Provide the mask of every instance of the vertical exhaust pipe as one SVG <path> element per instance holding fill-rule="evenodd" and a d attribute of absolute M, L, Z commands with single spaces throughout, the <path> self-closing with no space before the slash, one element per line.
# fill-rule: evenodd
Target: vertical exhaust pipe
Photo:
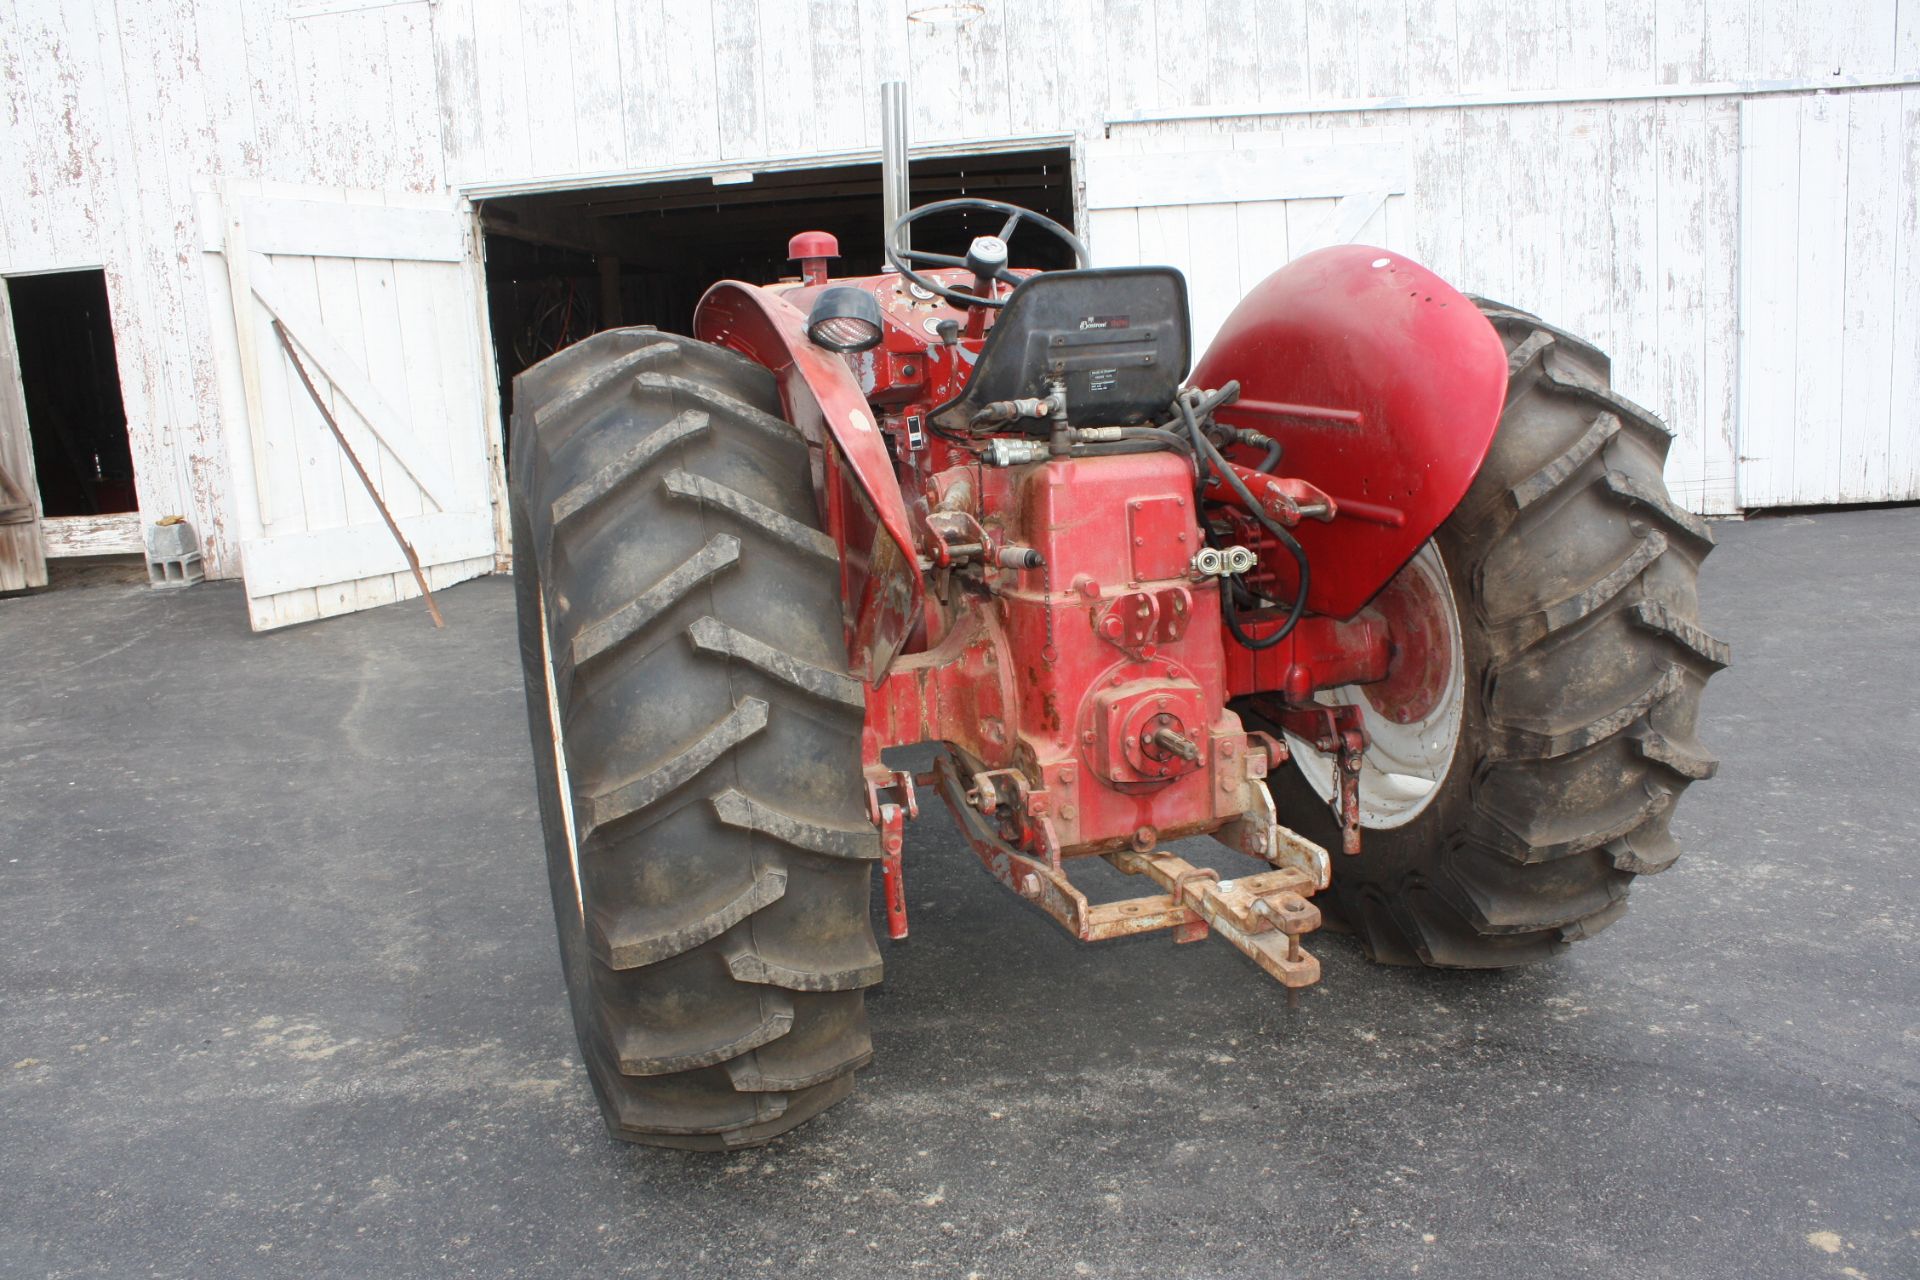
<path fill-rule="evenodd" d="M 881 154 L 883 201 L 883 237 L 910 208 L 907 127 L 907 87 L 903 81 L 892 80 L 881 83 Z M 909 247 L 910 234 L 904 231 L 901 236 L 901 247 Z"/>

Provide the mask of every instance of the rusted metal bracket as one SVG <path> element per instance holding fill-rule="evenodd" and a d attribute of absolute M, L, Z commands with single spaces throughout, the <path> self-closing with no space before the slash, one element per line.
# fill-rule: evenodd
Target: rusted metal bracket
<path fill-rule="evenodd" d="M 915 777 L 911 772 L 889 770 L 882 766 L 868 766 L 866 773 L 869 818 L 879 830 L 882 846 L 882 876 L 889 937 L 896 941 L 905 939 L 909 932 L 904 892 L 903 851 L 905 820 L 918 817 Z"/>
<path fill-rule="evenodd" d="M 1341 823 L 1343 854 L 1354 855 L 1361 853 L 1361 832 L 1358 795 L 1358 785 L 1364 754 L 1369 741 L 1358 706 L 1315 706 L 1287 710 L 1280 719 L 1284 728 L 1311 743 L 1317 750 L 1336 757 L 1337 794 L 1333 804 L 1336 818 Z"/>
<path fill-rule="evenodd" d="M 975 804 L 969 803 L 969 790 L 956 763 L 944 755 L 936 761 L 933 780 L 976 853 L 996 879 L 1043 910 L 1080 941 L 1097 941 L 1168 929 L 1177 943 L 1196 941 L 1214 930 L 1290 989 L 1311 985 L 1319 978 L 1319 962 L 1299 945 L 1299 937 L 1319 927 L 1322 915 L 1306 898 L 1324 883 L 1323 872 L 1294 864 L 1234 880 L 1222 880 L 1216 870 L 1198 867 L 1173 854 L 1124 851 L 1103 855 L 1126 874 L 1145 874 L 1168 892 L 1093 905 L 1060 868 L 1018 849 L 1005 840 Z M 1289 832 L 1285 833 L 1319 855 L 1319 868 L 1325 868 L 1326 852 Z"/>
<path fill-rule="evenodd" d="M 1330 884 L 1330 859 L 1325 848 L 1278 823 L 1275 805 L 1265 782 L 1249 779 L 1248 785 L 1254 799 L 1254 807 L 1215 832 L 1215 839 L 1250 856 L 1270 863 L 1280 868 L 1295 870 L 1306 876 L 1315 889 L 1324 889 Z"/>
<path fill-rule="evenodd" d="M 1015 848 L 1005 840 L 978 808 L 968 802 L 968 788 L 951 756 L 943 754 L 935 761 L 934 782 L 952 812 L 957 825 L 989 872 L 1004 885 L 1037 906 L 1082 941 L 1098 941 L 1166 929 L 1199 928 L 1204 933 L 1205 922 L 1167 894 L 1094 905 L 1067 877 L 1063 869 Z"/>
<path fill-rule="evenodd" d="M 1174 854 L 1123 852 L 1105 855 L 1115 867 L 1129 874 L 1145 874 L 1165 888 L 1221 936 L 1288 988 L 1306 987 L 1320 980 L 1319 962 L 1300 945 L 1300 936 L 1319 928 L 1322 913 L 1304 895 L 1314 888 L 1305 873 L 1291 868 L 1225 881 L 1209 870 L 1201 869 Z"/>

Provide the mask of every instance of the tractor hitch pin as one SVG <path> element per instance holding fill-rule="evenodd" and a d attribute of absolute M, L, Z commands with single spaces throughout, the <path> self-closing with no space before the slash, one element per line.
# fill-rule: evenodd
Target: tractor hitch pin
<path fill-rule="evenodd" d="M 1194 742 L 1170 727 L 1162 726 L 1152 732 L 1148 739 L 1151 744 L 1180 757 L 1190 763 L 1198 762 L 1200 755 L 1199 749 Z"/>

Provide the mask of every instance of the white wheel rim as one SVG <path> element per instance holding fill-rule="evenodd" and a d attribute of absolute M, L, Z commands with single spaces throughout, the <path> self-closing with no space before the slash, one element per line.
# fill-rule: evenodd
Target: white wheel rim
<path fill-rule="evenodd" d="M 1465 673 L 1461 630 L 1450 582 L 1438 551 L 1430 541 L 1401 572 L 1424 575 L 1443 606 L 1450 656 L 1443 692 L 1421 719 L 1399 724 L 1380 712 L 1367 699 L 1364 686 L 1352 685 L 1321 691 L 1315 698 L 1323 706 L 1358 706 L 1369 741 L 1358 779 L 1359 816 L 1363 828 L 1392 829 L 1413 821 L 1434 801 L 1452 765 L 1458 745 L 1465 698 Z M 1295 764 L 1314 791 L 1331 805 L 1336 797 L 1336 759 L 1291 732 L 1285 734 Z"/>
<path fill-rule="evenodd" d="M 558 702 L 557 687 L 544 596 L 540 593 L 538 625 L 542 644 L 542 663 L 556 777 L 565 835 L 567 841 L 577 908 L 584 924 L 584 902 L 579 855 L 579 847 L 571 798 L 570 776 L 565 749 L 562 718 Z"/>

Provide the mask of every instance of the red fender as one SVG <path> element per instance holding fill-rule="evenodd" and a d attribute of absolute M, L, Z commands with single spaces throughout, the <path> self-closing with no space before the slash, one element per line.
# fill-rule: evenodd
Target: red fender
<path fill-rule="evenodd" d="M 1191 385 L 1214 389 L 1235 378 L 1241 385 L 1239 400 L 1216 413 L 1221 422 L 1265 432 L 1285 446 L 1278 472 L 1312 482 L 1335 500 L 1339 516 L 1331 523 L 1302 522 L 1294 531 L 1313 569 L 1307 607 L 1323 615 L 1347 619 L 1361 609 L 1435 531 L 1464 497 L 1488 451 L 1503 409 L 1508 369 L 1503 343 L 1473 302 L 1419 264 L 1397 253 L 1363 246 L 1337 246 L 1310 253 L 1279 269 L 1251 291 L 1233 311 L 1194 370 Z"/>
<path fill-rule="evenodd" d="M 815 491 L 826 529 L 841 553 L 843 614 L 850 671 L 877 686 L 917 623 L 924 589 L 906 509 L 889 452 L 861 389 L 845 359 L 808 341 L 802 314 L 777 294 L 739 281 L 722 281 L 709 288 L 695 312 L 695 337 L 737 351 L 774 372 L 788 418 L 805 436 L 813 453 Z"/>

